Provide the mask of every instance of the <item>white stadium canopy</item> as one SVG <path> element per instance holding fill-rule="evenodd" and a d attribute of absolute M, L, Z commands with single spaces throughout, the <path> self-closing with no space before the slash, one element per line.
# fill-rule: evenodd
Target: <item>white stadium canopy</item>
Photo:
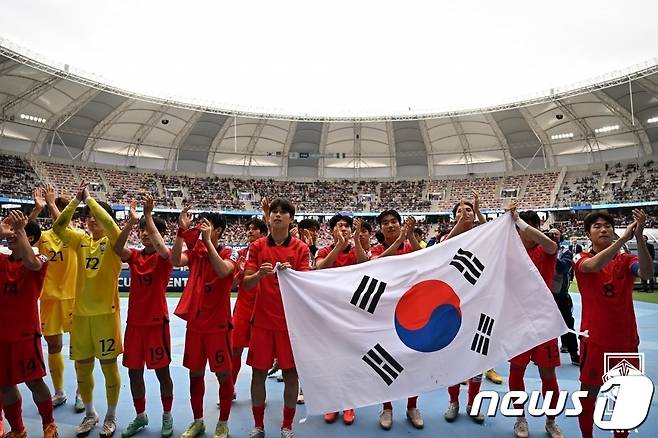
<path fill-rule="evenodd" d="M 371 18 L 359 30 L 382 38 L 380 43 L 364 36 L 337 52 L 311 31 L 309 21 L 323 29 L 326 20 L 337 20 L 333 6 L 324 20 L 298 4 L 301 11 L 262 5 L 252 18 L 257 29 L 227 34 L 236 25 L 225 16 L 238 16 L 246 11 L 223 11 L 225 19 L 217 21 L 212 3 L 191 12 L 168 8 L 165 1 L 147 10 L 128 1 L 100 12 L 84 2 L 62 2 L 56 8 L 47 2 L 29 1 L 14 6 L 0 22 L 0 150 L 58 159 L 190 173 L 264 177 L 317 178 L 398 178 L 495 173 L 573 166 L 654 156 L 658 142 L 658 65 L 653 18 L 658 14 L 658 2 L 648 2 L 628 21 L 618 14 L 629 6 L 599 1 L 594 9 L 559 1 L 522 11 L 518 2 L 489 8 L 486 1 L 470 12 L 453 5 L 438 11 L 422 11 L 416 2 L 398 12 L 398 23 L 390 23 L 396 10 L 385 1 L 381 7 L 355 5 L 354 16 Z M 340 21 L 333 21 L 331 42 L 340 47 L 346 34 L 356 38 L 351 14 L 343 28 Z M 309 34 L 271 33 L 274 27 L 288 29 L 295 18 Z M 426 15 L 433 15 L 437 31 L 418 41 L 417 27 L 430 26 Z M 149 40 L 145 34 L 158 31 L 178 14 L 178 27 Z M 289 65 L 289 83 L 276 87 L 282 65 Z M 388 43 L 388 57 L 377 64 L 371 57 Z M 337 110 L 328 97 L 334 94 L 351 110 Z M 318 74 L 318 60 L 327 60 L 321 69 L 337 76 L 336 81 Z M 569 4 L 571 15 L 562 10 L 565 22 L 556 22 L 556 10 Z M 256 81 L 242 69 L 259 70 L 262 81 Z M 106 18 L 96 25 L 88 16 L 94 12 Z M 194 46 L 183 31 L 196 29 Z M 73 65 L 93 70 L 102 77 L 76 70 Z M 257 104 L 250 92 L 259 92 L 263 101 Z M 307 39 L 316 44 L 319 54 L 307 47 Z M 361 53 L 362 61 L 354 65 L 353 52 Z M 70 13 L 72 3 L 80 7 L 77 15 Z M 136 19 L 126 28 L 126 13 Z M 174 98 L 163 91 L 172 92 L 189 97 Z M 476 39 L 479 50 L 467 53 Z M 162 53 L 162 45 L 169 47 L 169 58 Z M 217 105 L 223 95 L 230 104 Z M 264 83 L 276 94 L 263 92 Z M 135 60 L 135 51 L 141 53 L 141 63 Z M 461 17 L 457 25 L 447 17 Z M 245 104 L 237 103 L 242 92 Z M 417 23 L 408 23 L 412 13 Z M 261 45 L 250 45 L 255 37 Z M 552 39 L 557 47 L 545 45 Z"/>

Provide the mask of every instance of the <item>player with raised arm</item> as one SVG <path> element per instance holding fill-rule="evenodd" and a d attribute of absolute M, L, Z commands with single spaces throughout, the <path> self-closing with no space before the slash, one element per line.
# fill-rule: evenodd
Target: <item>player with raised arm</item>
<path fill-rule="evenodd" d="M 70 333 L 72 322 L 78 265 L 77 254 L 75 249 L 61 241 L 52 229 L 42 232 L 38 244 L 39 252 L 49 258 L 49 265 L 40 299 L 40 307 L 41 330 L 47 344 L 48 352 L 48 366 L 54 389 L 53 404 L 55 408 L 64 404 L 67 399 L 64 389 L 64 358 L 62 353 L 63 333 Z M 34 192 L 35 207 L 30 214 L 30 219 L 36 218 L 47 205 L 52 221 L 57 221 L 61 211 L 68 205 L 69 200 L 62 197 L 57 197 L 53 186 L 49 185 L 44 188 L 37 188 Z M 84 412 L 84 404 L 76 392 L 75 405 L 76 412 Z"/>
<path fill-rule="evenodd" d="M 334 243 L 319 249 L 316 255 L 316 269 L 322 269 L 340 267 L 352 265 L 359 263 L 360 258 L 362 262 L 367 260 L 367 256 L 360 241 L 361 223 L 359 219 L 353 220 L 357 224 L 352 232 L 353 219 L 348 216 L 337 214 L 330 219 L 329 224 Z M 355 419 L 355 413 L 354 409 L 345 409 L 342 414 L 343 422 L 347 425 L 351 425 Z M 329 412 L 324 415 L 324 419 L 326 423 L 332 423 L 338 418 L 338 412 Z M 351 244 L 350 238 L 354 239 L 354 245 Z"/>
<path fill-rule="evenodd" d="M 441 238 L 441 242 L 457 236 L 474 228 L 475 224 L 474 219 L 477 216 L 481 224 L 484 219 L 479 209 L 477 192 L 473 192 L 474 198 L 474 203 L 462 200 L 453 207 L 453 217 L 455 220 L 455 224 L 448 234 Z M 482 373 L 469 379 L 468 380 L 468 398 L 466 411 L 470 417 L 474 421 L 479 424 L 483 423 L 486 418 L 479 412 L 471 416 L 471 407 L 477 394 L 479 393 L 482 379 Z M 459 410 L 459 402 L 460 384 L 456 384 L 448 387 L 449 399 L 449 404 L 447 409 L 444 414 L 444 419 L 449 422 L 454 422 L 457 418 Z"/>
<path fill-rule="evenodd" d="M 213 438 L 227 438 L 229 433 L 228 423 L 234 391 L 231 369 L 231 318 L 230 297 L 238 255 L 236 251 L 226 246 L 220 245 L 219 241 L 226 227 L 226 220 L 223 215 L 216 213 L 203 213 L 197 227 L 191 229 L 191 218 L 185 208 L 179 218 L 179 228 L 172 252 L 171 260 L 174 266 L 189 266 L 191 279 L 186 286 L 186 302 L 175 309 L 177 315 L 183 315 L 187 322 L 183 365 L 189 369 L 191 404 L 194 420 L 182 435 L 183 438 L 193 438 L 205 432 L 205 425 L 203 419 L 203 400 L 205 392 L 205 368 L 208 363 L 220 386 L 219 397 L 220 406 L 219 415 Z M 187 250 L 183 252 L 183 243 L 186 243 Z M 200 233 L 203 240 L 197 240 Z"/>
<path fill-rule="evenodd" d="M 233 319 L 232 344 L 233 348 L 232 357 L 232 375 L 233 383 L 236 384 L 241 365 L 241 361 L 243 350 L 248 347 L 251 336 L 251 322 L 255 300 L 258 293 L 258 285 L 251 289 L 245 289 L 242 285 L 244 278 L 244 272 L 249 246 L 238 251 L 239 258 L 234 281 L 234 285 L 238 287 L 237 297 L 233 313 Z M 260 219 L 254 217 L 247 221 L 245 225 L 249 245 L 264 236 L 268 235 L 268 228 L 265 222 Z"/>
<path fill-rule="evenodd" d="M 50 392 L 43 378 L 46 373 L 41 344 L 41 338 L 38 308 L 38 301 L 43 285 L 48 265 L 48 258 L 43 255 L 35 255 L 31 246 L 37 243 L 40 237 L 40 229 L 36 222 L 28 220 L 22 212 L 14 210 L 0 224 L 0 239 L 7 238 L 10 255 L 0 253 L 0 320 L 3 324 L 3 329 L 0 333 L 0 393 L 3 398 L 4 410 L 12 431 L 3 436 L 7 438 L 27 438 L 27 432 L 22 420 L 22 400 L 17 385 L 24 382 L 29 389 L 42 419 L 44 438 L 58 438 L 58 431 L 53 416 L 53 405 Z"/>
<path fill-rule="evenodd" d="M 119 309 L 118 278 L 121 267 L 121 260 L 111 249 L 120 234 L 119 226 L 115 223 L 111 207 L 105 202 L 98 202 L 90 196 L 87 182 L 82 182 L 76 196 L 61 213 L 53 225 L 53 230 L 60 240 L 78 253 L 78 263 L 76 289 L 71 336 L 71 358 L 76 361 L 76 372 L 80 394 L 85 406 L 85 417 L 75 431 L 78 436 L 86 436 L 99 421 L 93 402 L 94 379 L 93 374 L 95 358 L 99 359 L 105 380 L 107 411 L 100 434 L 103 438 L 112 436 L 116 429 L 116 411 L 120 390 L 120 377 L 117 364 L 117 356 L 122 353 L 121 329 Z M 72 217 L 81 201 L 86 204 L 83 215 L 88 233 L 69 228 Z"/>
<path fill-rule="evenodd" d="M 261 438 L 265 437 L 264 424 L 265 401 L 266 397 L 265 384 L 267 373 L 276 357 L 283 374 L 284 384 L 284 396 L 283 419 L 281 429 L 281 438 L 293 438 L 292 424 L 296 409 L 296 401 L 299 390 L 298 378 L 286 323 L 282 300 L 275 268 L 278 264 L 280 269 L 292 269 L 302 271 L 310 271 L 309 248 L 304 242 L 291 236 L 289 228 L 295 214 L 295 206 L 286 199 L 279 198 L 272 201 L 269 207 L 269 215 L 270 235 L 251 243 L 245 269 L 244 288 L 248 290 L 260 285 L 254 308 L 252 330 L 247 362 L 252 368 L 251 396 L 255 427 L 249 434 L 250 438 Z"/>
<path fill-rule="evenodd" d="M 162 236 L 167 231 L 166 223 L 163 219 L 153 216 L 154 201 L 152 195 L 148 194 L 144 198 L 144 216 L 140 219 L 136 211 L 136 201 L 131 202 L 128 218 L 113 248 L 123 261 L 129 265 L 131 278 L 128 305 L 127 325 L 125 330 L 123 364 L 128 370 L 131 392 L 136 416 L 122 433 L 122 438 L 127 438 L 134 435 L 148 424 L 145 395 L 144 368 L 153 369 L 160 384 L 160 393 L 163 410 L 161 436 L 167 438 L 173 436 L 173 419 L 171 413 L 173 398 L 173 384 L 169 369 L 171 358 L 169 319 L 166 297 L 166 290 L 173 269 L 170 251 L 166 246 Z M 125 245 L 134 226 L 139 224 L 141 242 L 144 246 L 143 250 L 129 249 Z"/>
<path fill-rule="evenodd" d="M 550 340 L 514 357 L 510 360 L 509 387 L 510 391 L 525 391 L 524 376 L 527 365 L 532 361 L 537 365 L 542 385 L 542 393 L 545 398 L 548 391 L 552 392 L 550 407 L 554 408 L 558 402 L 559 388 L 555 370 L 560 364 L 560 358 L 557 338 Z M 554 278 L 558 247 L 557 243 L 540 231 L 540 219 L 536 212 L 529 210 L 518 213 L 514 201 L 510 207 L 512 220 L 515 221 L 522 242 L 529 256 L 544 280 L 549 291 Z M 527 438 L 529 433 L 527 420 L 524 413 L 515 421 L 514 432 L 518 438 Z M 555 421 L 555 417 L 546 415 L 545 431 L 553 438 L 563 438 L 563 434 Z M 516 408 L 523 408 L 523 405 L 515 405 Z"/>
<path fill-rule="evenodd" d="M 408 217 L 403 227 L 401 217 L 397 211 L 393 210 L 387 210 L 380 213 L 377 220 L 384 238 L 383 242 L 372 247 L 370 252 L 372 259 L 389 256 L 406 254 L 420 249 L 420 246 L 413 232 L 417 222 L 413 216 Z M 414 428 L 421 429 L 424 427 L 424 422 L 417 405 L 418 396 L 408 397 L 407 404 L 407 411 L 406 416 Z M 391 401 L 383 403 L 383 409 L 380 415 L 379 421 L 380 427 L 386 430 L 390 430 L 393 422 L 392 411 L 393 407 Z"/>
<path fill-rule="evenodd" d="M 593 434 L 593 417 L 597 396 L 603 383 L 605 353 L 634 353 L 638 351 L 639 337 L 633 303 L 634 278 L 649 279 L 654 275 L 653 262 L 643 238 L 643 233 L 646 222 L 646 215 L 643 210 L 633 209 L 633 222 L 627 226 L 620 238 L 613 242 L 614 232 L 614 218 L 606 212 L 593 212 L 587 215 L 584 221 L 584 229 L 592 244 L 591 252 L 582 252 L 574 256 L 574 269 L 582 302 L 581 331 L 588 331 L 588 336 L 582 338 L 580 372 L 581 390 L 588 391 L 588 397 L 581 400 L 583 410 L 579 417 L 579 424 L 583 438 L 591 438 Z M 638 255 L 620 252 L 621 248 L 634 237 L 637 243 Z M 614 437 L 628 437 L 628 431 L 614 431 Z"/>

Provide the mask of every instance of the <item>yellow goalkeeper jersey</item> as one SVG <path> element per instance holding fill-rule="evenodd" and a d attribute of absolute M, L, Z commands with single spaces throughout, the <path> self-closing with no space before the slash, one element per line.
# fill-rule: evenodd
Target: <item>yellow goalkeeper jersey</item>
<path fill-rule="evenodd" d="M 113 313 L 119 311 L 118 278 L 121 268 L 121 261 L 119 256 L 113 251 L 112 246 L 116 241 L 120 232 L 119 228 L 112 218 L 93 198 L 88 198 L 87 204 L 96 220 L 104 229 L 107 235 L 97 240 L 83 231 L 67 228 L 79 202 L 75 198 L 62 212 L 53 225 L 53 230 L 61 240 L 77 252 L 78 263 L 74 309 L 73 314 L 79 316 L 92 316 Z"/>
<path fill-rule="evenodd" d="M 47 271 L 41 294 L 41 300 L 65 300 L 75 298 L 77 275 L 77 251 L 68 244 L 63 242 L 52 229 L 41 233 L 41 237 L 38 243 L 38 248 L 40 253 L 48 258 L 49 262 Z"/>

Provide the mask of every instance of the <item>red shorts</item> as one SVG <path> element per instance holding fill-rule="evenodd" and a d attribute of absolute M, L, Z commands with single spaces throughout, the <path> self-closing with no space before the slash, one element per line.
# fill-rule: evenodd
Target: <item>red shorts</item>
<path fill-rule="evenodd" d="M 512 365 L 525 368 L 529 364 L 531 360 L 539 367 L 546 368 L 555 368 L 560 366 L 560 353 L 557 339 L 552 339 L 529 350 L 516 356 L 509 361 Z"/>
<path fill-rule="evenodd" d="M 163 368 L 169 365 L 171 361 L 170 334 L 169 322 L 163 324 L 149 326 L 127 325 L 124 338 L 123 353 L 123 364 L 126 368 L 133 369 L 142 369 L 145 364 L 148 369 L 156 369 Z"/>
<path fill-rule="evenodd" d="M 597 386 L 602 386 L 603 382 L 603 376 L 605 372 L 605 353 L 638 353 L 637 347 L 625 347 L 617 348 L 597 345 L 582 341 L 581 343 L 580 366 L 580 380 L 583 384 Z M 615 358 L 609 358 L 608 369 L 619 363 L 623 358 Z M 640 365 L 636 357 L 625 358 L 632 365 L 639 369 Z"/>
<path fill-rule="evenodd" d="M 234 316 L 233 320 L 232 343 L 234 348 L 245 348 L 249 347 L 249 345 L 251 334 L 251 322 L 247 319 Z"/>
<path fill-rule="evenodd" d="M 36 335 L 32 338 L 15 342 L 0 342 L 0 386 L 16 385 L 22 383 L 37 380 L 45 376 L 46 372 L 41 345 L 41 337 Z"/>
<path fill-rule="evenodd" d="M 253 368 L 260 370 L 269 370 L 272 366 L 274 359 L 277 359 L 280 369 L 285 370 L 295 368 L 294 358 L 290 342 L 289 336 L 287 331 L 281 331 L 271 330 L 256 326 L 252 326 L 251 337 L 247 359 L 247 364 Z"/>
<path fill-rule="evenodd" d="M 231 364 L 232 349 L 231 342 L 231 335 L 230 331 L 217 332 L 211 333 L 203 333 L 192 331 L 188 329 L 186 332 L 183 363 L 185 367 L 191 370 L 204 370 L 207 362 L 209 363 L 211 371 L 215 373 L 230 373 L 232 369 Z"/>

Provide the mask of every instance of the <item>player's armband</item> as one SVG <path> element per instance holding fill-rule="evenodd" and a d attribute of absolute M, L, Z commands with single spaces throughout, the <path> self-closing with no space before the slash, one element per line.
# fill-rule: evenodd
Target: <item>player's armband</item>
<path fill-rule="evenodd" d="M 638 277 L 640 276 L 639 269 L 640 271 L 640 266 L 639 262 L 636 262 L 631 265 L 631 272 L 632 272 L 634 276 Z"/>

